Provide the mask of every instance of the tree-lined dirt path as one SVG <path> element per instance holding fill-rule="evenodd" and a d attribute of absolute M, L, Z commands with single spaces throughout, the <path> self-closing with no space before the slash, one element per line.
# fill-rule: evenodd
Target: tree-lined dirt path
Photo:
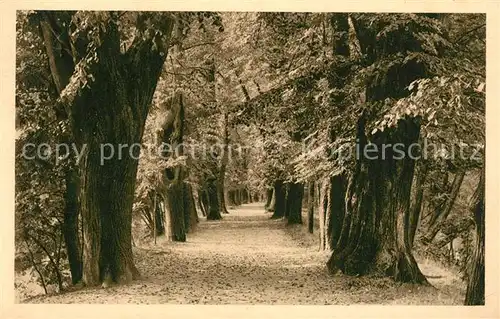
<path fill-rule="evenodd" d="M 298 225 L 288 226 L 281 220 L 269 220 L 270 214 L 265 214 L 262 204 L 248 204 L 232 210 L 220 221 L 206 221 L 202 217 L 195 233 L 189 234 L 187 243 L 169 242 L 159 238 L 157 244 L 135 249 L 136 263 L 144 278 L 127 285 L 82 289 L 57 295 L 33 298 L 27 302 L 62 303 L 170 303 L 195 304 L 316 304 L 393 303 L 399 304 L 424 303 L 460 304 L 463 298 L 451 289 L 451 283 L 435 281 L 433 285 L 440 286 L 439 291 L 432 288 L 395 284 L 389 279 L 381 279 L 345 276 L 340 274 L 333 276 L 327 274 L 325 264 L 327 256 L 317 250 L 316 234 L 312 235 L 306 233 L 306 227 Z M 437 275 L 449 279 L 449 274 L 442 270 Z"/>

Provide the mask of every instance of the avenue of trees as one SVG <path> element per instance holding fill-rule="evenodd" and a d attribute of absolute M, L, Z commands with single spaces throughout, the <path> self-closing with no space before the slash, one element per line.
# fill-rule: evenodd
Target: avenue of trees
<path fill-rule="evenodd" d="M 44 289 L 53 284 L 64 290 L 68 282 L 93 286 L 109 282 L 124 283 L 141 277 L 133 258 L 133 247 L 139 240 L 155 240 L 159 235 L 173 241 L 188 241 L 200 218 L 216 221 L 231 213 L 228 208 L 255 201 L 263 202 L 270 218 L 283 220 L 288 224 L 302 224 L 320 237 L 320 248 L 331 254 L 326 266 L 331 274 L 380 275 L 402 282 L 429 285 L 414 256 L 417 250 L 449 251 L 458 238 L 464 243 L 460 264 L 468 284 L 465 305 L 484 304 L 485 184 L 485 15 L 461 14 L 283 13 L 20 11 L 17 18 L 16 142 L 16 269 L 32 269 Z M 70 145 L 55 152 L 53 148 L 24 147 L 28 145 Z M 158 156 L 148 156 L 164 144 L 171 145 Z M 143 145 L 122 149 L 124 156 L 116 156 L 120 145 Z M 470 194 L 463 192 L 465 182 L 474 185 Z M 379 150 L 357 156 L 357 151 L 370 148 Z M 433 145 L 432 153 L 424 154 L 425 145 Z M 143 230 L 139 236 L 133 236 L 135 226 Z M 40 149 L 46 156 L 33 156 Z"/>

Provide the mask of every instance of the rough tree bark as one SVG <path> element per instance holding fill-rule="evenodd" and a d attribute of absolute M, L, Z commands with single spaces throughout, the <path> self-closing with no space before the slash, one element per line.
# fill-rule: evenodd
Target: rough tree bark
<path fill-rule="evenodd" d="M 403 159 L 397 159 L 391 151 L 385 154 L 386 158 L 382 159 L 380 153 L 377 159 L 362 158 L 357 161 L 355 171 L 349 181 L 346 197 L 346 215 L 338 244 L 327 264 L 330 271 L 334 273 L 337 269 L 347 274 L 361 275 L 373 272 L 393 276 L 396 281 L 410 282 L 426 284 L 427 280 L 420 271 L 411 251 L 409 240 L 409 219 L 411 182 L 413 178 L 414 162 L 408 155 L 407 147 L 418 140 L 419 126 L 411 120 L 401 121 L 396 130 L 390 133 L 386 131 L 378 135 L 376 144 L 381 150 L 383 145 L 401 143 L 405 146 L 405 155 Z M 368 143 L 364 133 L 364 121 L 362 117 L 358 123 L 358 134 L 361 150 Z"/>
<path fill-rule="evenodd" d="M 423 62 L 413 60 L 396 63 L 382 76 L 369 78 L 365 93 L 365 105 L 371 108 L 363 108 L 356 125 L 356 134 L 357 148 L 363 152 L 355 161 L 355 168 L 349 175 L 346 193 L 346 210 L 339 241 L 326 265 L 332 273 L 339 270 L 347 274 L 358 275 L 377 273 L 387 276 L 392 276 L 396 281 L 429 284 L 420 270 L 412 254 L 409 239 L 409 223 L 411 186 L 414 172 L 414 161 L 409 155 L 409 146 L 419 142 L 420 126 L 418 119 L 407 117 L 401 118 L 395 127 L 367 134 L 367 120 L 374 115 L 372 107 L 389 98 L 400 98 L 408 95 L 407 86 L 416 79 L 431 76 Z M 374 63 L 378 59 L 387 57 L 387 53 L 377 37 L 377 32 L 368 22 L 352 20 L 356 34 L 367 63 Z M 400 47 L 392 47 L 393 51 L 404 52 L 421 50 L 414 42 L 399 41 Z M 376 145 L 377 156 L 363 151 L 368 143 Z M 386 145 L 398 145 L 397 151 Z"/>
<path fill-rule="evenodd" d="M 321 195 L 320 220 L 320 250 L 330 250 L 334 249 L 340 235 L 344 213 L 345 187 L 345 174 L 341 173 L 326 179 L 322 185 Z M 332 14 L 330 17 L 330 23 L 334 31 L 333 40 L 333 53 L 337 56 L 347 59 L 350 55 L 349 46 L 349 27 L 348 16 L 345 14 Z M 349 64 L 337 66 L 334 73 L 328 77 L 328 86 L 336 92 L 332 96 L 334 103 L 338 105 L 339 111 L 343 111 L 342 101 L 346 98 L 346 94 L 342 90 L 351 71 Z M 330 123 L 328 130 L 328 138 L 330 143 L 334 143 L 338 132 L 336 127 L 339 123 Z M 336 161 L 330 150 L 326 150 L 329 160 Z"/>
<path fill-rule="evenodd" d="M 320 221 L 320 250 L 332 250 L 337 247 L 341 232 L 345 213 L 345 185 L 346 183 L 344 174 L 340 174 L 326 179 L 322 184 L 321 192 Z"/>
<path fill-rule="evenodd" d="M 484 201 L 485 193 L 485 172 L 483 168 L 479 182 L 471 201 L 472 211 L 476 227 L 475 246 L 471 263 L 473 264 L 469 267 L 470 271 L 468 277 L 468 283 L 464 305 L 485 305 L 485 205 Z"/>
<path fill-rule="evenodd" d="M 325 248 L 331 250 L 335 249 L 341 233 L 343 220 L 345 213 L 345 192 L 346 182 L 344 174 L 340 174 L 330 178 L 328 193 L 327 217 L 325 221 L 326 234 L 325 244 L 326 242 Z"/>
<path fill-rule="evenodd" d="M 168 217 L 166 218 L 167 222 L 167 235 L 170 240 L 174 241 L 185 242 L 186 240 L 185 210 L 184 201 L 184 183 L 182 182 L 175 181 L 168 185 L 167 190 L 167 205 Z"/>
<path fill-rule="evenodd" d="M 186 241 L 186 234 L 185 215 L 190 212 L 185 210 L 184 191 L 185 193 L 184 181 L 185 173 L 183 167 L 165 168 L 164 178 L 166 189 L 166 196 L 168 208 L 166 214 L 167 226 L 167 234 L 169 239 L 173 241 Z M 165 154 L 166 156 L 177 157 L 183 156 L 184 152 L 183 147 L 184 123 L 184 107 L 183 96 L 180 92 L 176 92 L 173 97 L 166 101 L 167 111 L 163 125 L 163 131 L 162 142 L 170 146 L 171 154 Z"/>
<path fill-rule="evenodd" d="M 82 280 L 82 268 L 83 264 L 81 256 L 80 245 L 78 221 L 79 204 L 78 200 L 79 184 L 78 186 L 79 179 L 78 172 L 74 169 L 68 169 L 66 172 L 66 176 L 65 180 L 66 188 L 64 196 L 65 198 L 64 219 L 62 232 L 63 232 L 70 270 L 72 282 L 72 284 L 76 284 Z"/>
<path fill-rule="evenodd" d="M 123 54 L 120 49 L 120 34 L 117 22 L 120 16 L 115 13 L 109 13 L 109 19 L 95 25 L 99 30 L 100 43 L 95 49 L 95 55 L 99 61 L 91 61 L 81 67 L 87 68 L 84 72 L 74 72 L 72 79 L 62 92 L 59 102 L 70 116 L 72 130 L 76 144 L 81 149 L 86 146 L 85 152 L 80 163 L 80 210 L 83 220 L 84 249 L 83 258 L 83 282 L 88 285 L 97 285 L 106 277 L 115 282 L 128 281 L 140 275 L 133 261 L 131 233 L 132 210 L 139 149 L 129 151 L 134 156 L 110 156 L 111 148 L 115 151 L 124 145 L 130 146 L 141 142 L 146 117 L 167 52 L 168 43 L 174 20 L 169 16 L 164 17 L 165 27 L 162 34 L 152 32 L 150 36 L 138 37 Z M 49 60 L 58 60 L 57 55 L 50 48 L 55 40 L 44 37 L 46 44 Z M 60 78 L 62 73 L 57 66 L 50 71 L 54 76 Z M 85 88 L 78 84 L 84 81 L 85 72 L 93 77 L 88 80 Z M 85 51 L 77 57 L 86 56 Z M 103 156 L 110 158 L 103 160 Z"/>
<path fill-rule="evenodd" d="M 320 250 L 334 250 L 341 235 L 342 226 L 345 214 L 346 175 L 346 173 L 342 172 L 327 179 L 323 182 L 321 191 L 320 224 Z M 332 125 L 329 129 L 329 135 L 330 142 L 335 142 L 335 131 Z"/>
<path fill-rule="evenodd" d="M 217 195 L 219 203 L 220 204 L 218 204 L 221 210 L 222 214 L 229 214 L 229 211 L 227 210 L 225 196 L 224 182 L 225 176 L 225 168 L 223 173 L 223 171 L 219 171 L 219 175 L 217 181 Z"/>

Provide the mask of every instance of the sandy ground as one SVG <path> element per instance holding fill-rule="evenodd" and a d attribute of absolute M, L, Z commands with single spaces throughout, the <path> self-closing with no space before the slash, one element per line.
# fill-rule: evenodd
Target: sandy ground
<path fill-rule="evenodd" d="M 328 256 L 317 249 L 317 234 L 308 234 L 305 226 L 287 226 L 282 220 L 269 220 L 270 215 L 265 213 L 262 204 L 249 204 L 230 211 L 231 215 L 224 215 L 223 221 L 206 221 L 202 218 L 195 233 L 189 234 L 187 243 L 172 243 L 159 238 L 156 245 L 151 244 L 134 249 L 136 262 L 143 278 L 127 285 L 113 286 L 106 288 L 86 288 L 60 294 L 36 297 L 23 302 L 38 303 L 140 303 L 150 304 L 163 303 L 198 304 L 408 304 L 461 304 L 463 300 L 463 285 L 455 275 L 427 260 L 419 260 L 424 274 L 439 278 L 429 279 L 436 288 L 396 284 L 389 279 L 356 277 L 340 275 L 331 276 L 326 273 L 325 264 Z"/>

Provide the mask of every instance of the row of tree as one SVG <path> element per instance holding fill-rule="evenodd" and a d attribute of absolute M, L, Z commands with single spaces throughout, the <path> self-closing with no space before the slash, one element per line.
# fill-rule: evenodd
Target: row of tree
<path fill-rule="evenodd" d="M 62 289 L 64 276 L 59 267 L 67 258 L 72 282 L 95 285 L 107 280 L 128 281 L 140 276 L 133 262 L 132 219 L 141 218 L 154 238 L 160 234 L 181 242 L 196 228 L 198 210 L 209 220 L 220 220 L 228 207 L 266 197 L 266 209 L 273 212 L 272 218 L 286 218 L 288 224 L 302 224 L 303 198 L 308 198 L 308 221 L 310 233 L 317 213 L 321 248 L 332 252 L 326 267 L 333 273 L 337 271 L 352 275 L 383 274 L 399 281 L 429 284 L 412 256 L 425 202 L 432 213 L 422 242 L 430 244 L 454 214 L 452 209 L 466 174 L 480 176 L 468 211 L 474 214 L 462 217 L 440 241 L 446 243 L 475 226 L 476 242 L 468 280 L 466 304 L 484 304 L 484 165 L 482 159 L 454 158 L 444 146 L 479 146 L 484 158 L 485 54 L 485 15 L 433 14 L 289 13 L 139 12 L 18 12 L 17 121 L 21 132 L 16 145 L 16 240 L 19 257 L 35 268 L 43 282 L 49 272 Z M 43 160 L 29 161 L 22 157 L 23 145 L 30 143 L 67 143 L 85 151 L 78 162 L 70 155 L 66 161 Z M 165 150 L 161 157 L 112 157 L 102 163 L 100 145 L 133 145 L 138 142 L 154 149 L 165 142 L 177 151 Z M 441 144 L 436 156 L 415 160 L 412 145 L 428 143 Z M 396 143 L 402 146 L 400 154 L 389 148 L 384 156 L 343 156 L 371 146 L 379 150 Z M 239 156 L 231 156 L 231 145 L 240 145 Z"/>
<path fill-rule="evenodd" d="M 293 145 L 286 152 L 275 155 L 286 165 L 272 165 L 273 172 L 267 179 L 273 190 L 268 193 L 267 207 L 274 212 L 273 217 L 286 217 L 289 223 L 302 223 L 299 215 L 305 183 L 312 197 L 319 187 L 319 201 L 320 247 L 333 252 L 327 264 L 329 271 L 355 275 L 374 273 L 391 276 L 398 281 L 428 284 L 413 255 L 413 248 L 424 201 L 433 203 L 427 229 L 421 241 L 429 245 L 448 220 L 466 172 L 476 176 L 477 186 L 465 215 L 455 214 L 455 218 L 475 222 L 453 223 L 455 230 L 440 239 L 442 245 L 451 242 L 459 233 L 470 231 L 472 224 L 476 225 L 476 243 L 468 272 L 469 282 L 466 304 L 484 304 L 484 219 L 484 157 L 485 57 L 485 21 L 482 15 L 406 14 L 367 14 L 289 15 L 271 13 L 260 16 L 269 27 L 270 37 L 261 41 L 276 55 L 263 53 L 261 58 L 284 75 L 280 85 L 241 104 L 240 121 L 264 126 L 263 139 L 285 138 L 292 144 L 299 142 L 309 147 L 305 152 Z M 420 159 L 416 159 L 412 144 L 423 147 L 426 142 L 440 146 L 431 156 L 419 152 Z M 363 150 L 368 147 L 376 148 L 375 154 L 345 157 L 345 152 L 358 155 L 355 148 Z M 446 190 L 439 193 L 423 192 L 427 186 L 443 186 Z M 463 147 L 466 156 L 457 156 L 447 147 Z M 437 175 L 454 178 L 451 184 L 440 182 Z M 310 204 L 308 221 L 313 221 L 314 204 Z M 402 145 L 400 154 L 390 146 Z M 308 49 L 296 48 L 298 41 Z M 445 195 L 436 201 L 437 195 Z"/>

